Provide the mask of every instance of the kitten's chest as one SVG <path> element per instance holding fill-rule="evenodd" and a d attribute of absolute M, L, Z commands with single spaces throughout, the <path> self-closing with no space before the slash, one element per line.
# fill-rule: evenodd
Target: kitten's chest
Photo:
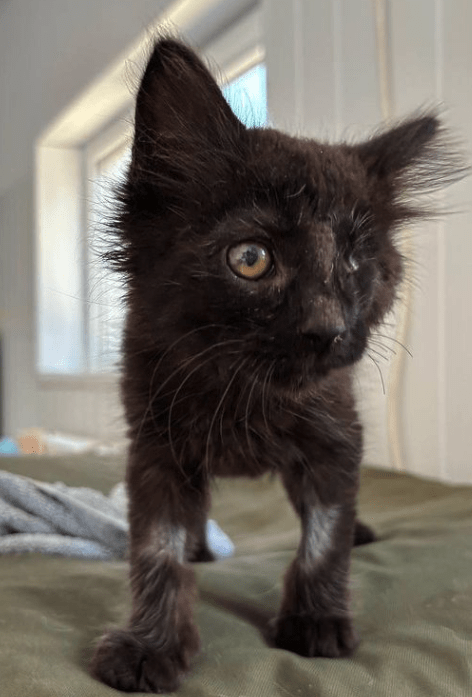
<path fill-rule="evenodd" d="M 228 405 L 223 414 L 208 408 L 209 404 L 200 409 L 200 413 L 195 413 L 192 422 L 188 424 L 187 442 L 191 450 L 189 459 L 205 463 L 207 471 L 216 476 L 243 476 L 256 477 L 270 470 L 278 470 L 291 456 L 297 436 L 297 425 L 294 417 L 275 409 L 263 408 L 257 401 L 254 405 L 240 409 L 237 404 Z"/>

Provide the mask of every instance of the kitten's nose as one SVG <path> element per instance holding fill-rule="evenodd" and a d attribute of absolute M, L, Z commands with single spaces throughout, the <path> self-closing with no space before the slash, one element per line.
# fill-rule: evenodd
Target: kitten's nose
<path fill-rule="evenodd" d="M 338 299 L 330 295 L 314 294 L 313 298 L 308 306 L 303 307 L 303 311 L 304 316 L 300 325 L 300 331 L 306 338 L 310 340 L 312 350 L 321 353 L 328 351 L 334 344 L 342 341 L 347 329 L 343 309 Z"/>
<path fill-rule="evenodd" d="M 321 353 L 326 352 L 333 345 L 342 341 L 346 327 L 341 326 L 323 330 L 320 330 L 315 333 L 311 332 L 304 334 L 310 341 L 314 350 Z"/>
<path fill-rule="evenodd" d="M 312 350 L 318 353 L 323 353 L 329 350 L 335 343 L 339 343 L 345 335 L 347 329 L 342 306 L 337 298 L 327 295 L 321 295 L 319 294 L 314 296 L 309 306 L 304 308 L 304 316 L 300 326 L 300 331 L 306 338 L 310 340 Z"/>

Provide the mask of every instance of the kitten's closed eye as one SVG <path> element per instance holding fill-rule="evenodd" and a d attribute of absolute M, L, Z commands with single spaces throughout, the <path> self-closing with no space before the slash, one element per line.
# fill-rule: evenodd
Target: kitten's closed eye
<path fill-rule="evenodd" d="M 231 270 L 238 276 L 246 279 L 257 280 L 268 274 L 273 267 L 273 263 L 271 255 L 266 247 L 260 243 L 247 241 L 230 247 L 227 254 L 227 262 Z"/>
<path fill-rule="evenodd" d="M 345 271 L 349 274 L 355 273 L 359 268 L 359 262 L 355 259 L 353 255 L 349 255 L 345 261 L 344 260 L 344 265 Z"/>

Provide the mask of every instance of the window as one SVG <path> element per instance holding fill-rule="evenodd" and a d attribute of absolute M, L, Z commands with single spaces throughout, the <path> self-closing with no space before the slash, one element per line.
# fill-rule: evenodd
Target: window
<path fill-rule="evenodd" d="M 235 114 L 248 126 L 264 126 L 267 122 L 267 98 L 266 75 L 266 68 L 265 64 L 261 63 L 246 71 L 227 85 L 223 87 L 223 93 Z"/>
<path fill-rule="evenodd" d="M 114 200 L 114 186 L 124 177 L 130 156 L 128 141 L 122 141 L 109 152 L 95 157 L 88 156 L 89 170 L 89 192 L 87 248 L 87 257 L 85 270 L 87 296 L 85 328 L 86 334 L 88 368 L 89 372 L 99 372 L 105 370 L 113 370 L 119 361 L 124 310 L 122 302 L 123 284 L 118 274 L 110 272 L 100 256 L 110 249 L 112 238 L 107 236 L 107 218 L 113 214 Z"/>

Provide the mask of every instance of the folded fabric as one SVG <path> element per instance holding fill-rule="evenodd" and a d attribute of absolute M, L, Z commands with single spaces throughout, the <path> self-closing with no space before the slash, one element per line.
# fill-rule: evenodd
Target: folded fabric
<path fill-rule="evenodd" d="M 93 489 L 82 487 L 69 487 L 60 482 L 50 484 L 0 470 L 0 554 L 10 553 L 33 552 L 79 558 L 98 559 L 122 559 L 126 555 L 128 535 L 128 525 L 126 517 L 127 499 L 124 484 L 118 484 L 107 496 Z M 234 550 L 232 543 L 214 521 L 208 521 L 207 536 L 210 549 L 219 557 L 229 556 Z"/>

